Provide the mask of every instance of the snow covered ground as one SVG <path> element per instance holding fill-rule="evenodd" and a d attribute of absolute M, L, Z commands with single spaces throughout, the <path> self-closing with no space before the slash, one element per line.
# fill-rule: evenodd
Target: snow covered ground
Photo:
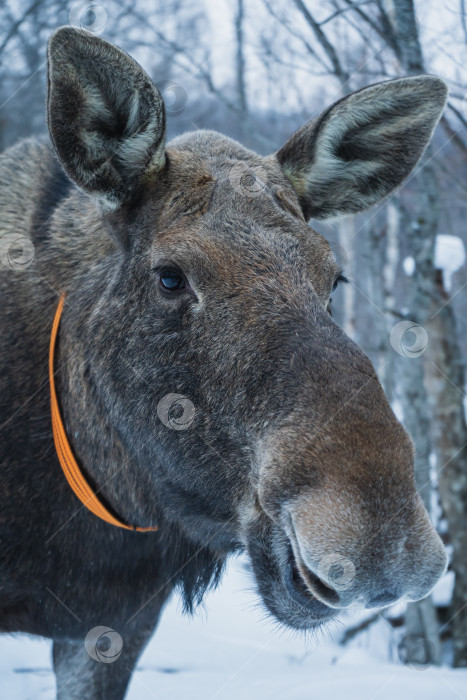
<path fill-rule="evenodd" d="M 182 615 L 179 599 L 174 597 L 168 604 L 157 632 L 141 659 L 129 690 L 128 700 L 141 700 L 182 698 L 188 700 L 342 700 L 467 700 L 467 672 L 444 667 L 419 670 L 400 665 L 397 652 L 397 634 L 385 620 L 381 619 L 344 647 L 337 643 L 345 628 L 342 624 L 314 639 L 281 631 L 262 610 L 243 557 L 231 562 L 221 587 L 205 598 L 205 606 L 192 618 Z M 0 640 L 0 700 L 53 700 L 55 687 L 50 661 L 50 643 L 25 636 L 2 636 Z"/>

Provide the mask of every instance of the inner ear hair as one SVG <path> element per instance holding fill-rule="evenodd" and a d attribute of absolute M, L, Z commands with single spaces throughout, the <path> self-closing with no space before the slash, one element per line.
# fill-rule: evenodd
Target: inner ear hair
<path fill-rule="evenodd" d="M 144 178 L 161 170 L 165 164 L 165 143 L 166 121 L 164 104 L 159 91 L 138 63 L 119 48 L 83 29 L 64 27 L 53 33 L 48 46 L 48 122 L 50 135 L 59 159 L 71 180 L 88 193 L 98 197 L 111 209 L 132 198 Z"/>
<path fill-rule="evenodd" d="M 343 98 L 330 107 L 316 120 L 307 124 L 294 134 L 276 155 L 281 167 L 297 194 L 306 219 L 313 218 L 322 219 L 363 210 L 384 198 L 406 178 L 415 166 L 429 142 L 444 108 L 447 97 L 447 88 L 444 82 L 436 76 L 424 75 L 382 82 L 363 89 Z"/>

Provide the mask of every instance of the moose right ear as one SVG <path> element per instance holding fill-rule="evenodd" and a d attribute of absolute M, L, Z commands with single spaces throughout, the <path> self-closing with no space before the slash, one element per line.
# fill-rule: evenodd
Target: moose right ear
<path fill-rule="evenodd" d="M 320 117 L 298 130 L 276 154 L 279 164 L 298 196 L 305 218 L 323 219 L 361 211 L 375 204 L 401 184 L 415 166 L 427 145 L 445 106 L 448 86 L 439 78 L 431 75 L 420 75 L 377 83 L 346 96 L 327 109 Z"/>
<path fill-rule="evenodd" d="M 63 26 L 50 37 L 48 48 L 48 122 L 50 135 L 59 159 L 69 177 L 83 190 L 98 197 L 112 209 L 132 198 L 143 180 L 156 174 L 165 166 L 165 109 L 161 94 L 143 69 L 127 54 L 108 42 L 85 30 Z"/>

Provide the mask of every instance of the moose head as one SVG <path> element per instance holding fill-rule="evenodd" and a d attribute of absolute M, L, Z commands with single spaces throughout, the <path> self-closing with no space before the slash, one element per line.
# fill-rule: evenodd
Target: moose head
<path fill-rule="evenodd" d="M 149 526 L 159 522 L 177 523 L 186 537 L 220 557 L 243 548 L 249 552 L 261 597 L 275 617 L 294 628 L 315 627 L 355 601 L 369 607 L 425 597 L 445 570 L 446 554 L 415 488 L 413 443 L 391 410 L 368 356 L 337 326 L 330 314 L 330 296 L 343 275 L 327 241 L 306 222 L 360 211 L 380 201 L 406 178 L 426 147 L 446 101 L 445 84 L 429 74 L 375 84 L 341 99 L 293 135 L 279 151 L 264 158 L 217 132 L 198 130 L 165 143 L 165 107 L 160 92 L 139 65 L 123 51 L 88 32 L 67 27 L 56 31 L 49 43 L 49 130 L 59 160 L 76 189 L 54 212 L 52 242 L 65 262 L 59 285 L 67 296 L 61 331 L 61 350 L 69 358 L 61 380 L 61 398 L 76 452 L 113 509 L 131 522 Z M 117 479 L 111 478 L 116 464 L 125 466 Z"/>

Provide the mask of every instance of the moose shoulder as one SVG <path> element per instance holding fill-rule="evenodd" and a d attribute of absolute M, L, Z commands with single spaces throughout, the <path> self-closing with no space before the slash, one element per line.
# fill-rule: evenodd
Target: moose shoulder
<path fill-rule="evenodd" d="M 263 158 L 216 132 L 194 131 L 165 144 L 165 108 L 160 93 L 140 66 L 121 50 L 84 30 L 61 27 L 50 39 L 48 58 L 48 121 L 52 144 L 30 139 L 6 151 L 0 159 L 1 258 L 0 527 L 0 630 L 23 631 L 52 638 L 59 699 L 122 700 L 133 668 L 173 588 L 180 587 L 188 610 L 217 582 L 228 553 L 247 549 L 262 599 L 275 618 L 297 630 L 319 626 L 356 600 L 369 607 L 426 596 L 445 569 L 446 554 L 414 487 L 412 442 L 391 411 L 368 357 L 340 330 L 328 313 L 329 297 L 341 273 L 325 239 L 306 224 L 307 220 L 359 211 L 377 202 L 402 182 L 421 156 L 445 104 L 446 88 L 440 79 L 428 75 L 379 83 L 343 98 L 297 132 L 277 153 Z M 117 631 L 123 640 L 123 656 L 112 664 L 96 662 L 83 646 L 88 633 L 103 624 Z M 107 523 L 79 501 L 91 502 L 62 470 L 66 442 L 99 508 L 123 526 Z M 52 435 L 48 360 L 51 331 L 60 298 L 64 302 L 51 369 L 63 431 Z M 148 532 L 130 531 L 132 527 L 159 529 Z"/>

